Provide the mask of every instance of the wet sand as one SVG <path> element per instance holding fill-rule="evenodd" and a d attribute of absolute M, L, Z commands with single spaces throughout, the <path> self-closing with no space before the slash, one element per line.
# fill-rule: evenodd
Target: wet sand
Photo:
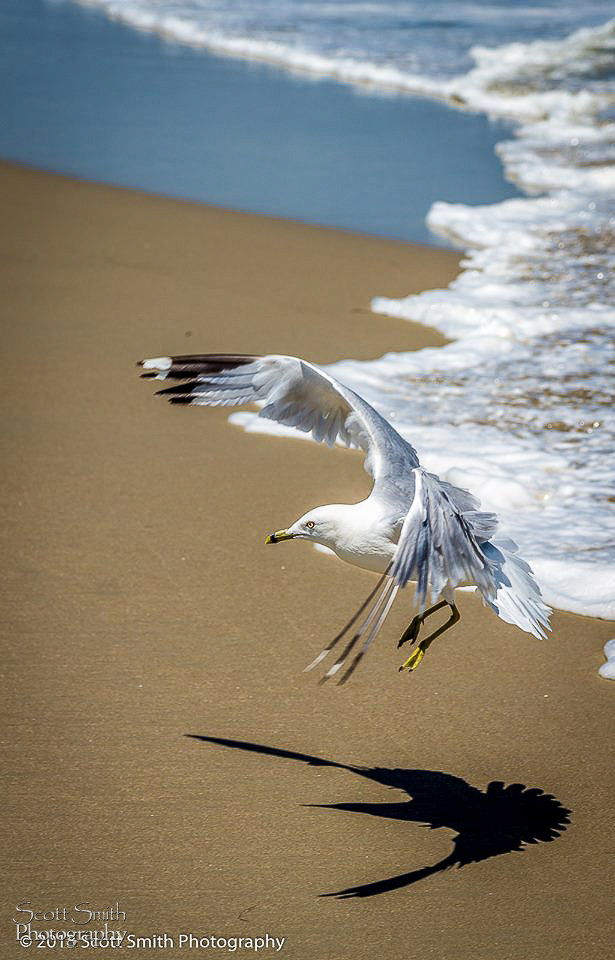
<path fill-rule="evenodd" d="M 359 454 L 249 434 L 229 425 L 225 411 L 173 408 L 155 398 L 132 364 L 143 356 L 190 352 L 279 352 L 326 362 L 352 355 L 359 358 L 443 343 L 434 331 L 370 314 L 373 294 L 396 296 L 447 283 L 458 269 L 454 254 L 81 183 L 1 165 L 3 347 L 2 397 L 4 700 L 5 851 L 2 956 L 24 955 L 15 943 L 16 904 L 30 900 L 32 910 L 67 909 L 68 921 L 35 923 L 37 929 L 76 929 L 74 906 L 88 900 L 92 911 L 118 906 L 127 916 L 108 925 L 152 940 L 134 955 L 197 955 L 178 937 L 285 937 L 280 955 L 299 960 L 430 958 L 604 960 L 612 951 L 613 743 L 615 685 L 597 677 L 603 643 L 615 634 L 614 624 L 556 612 L 550 639 L 541 643 L 500 621 L 472 595 L 460 596 L 461 623 L 433 646 L 414 676 L 398 675 L 397 639 L 411 615 L 410 600 L 396 605 L 382 637 L 351 682 L 341 688 L 300 672 L 370 590 L 373 577 L 296 543 L 264 548 L 263 538 L 319 502 L 359 499 L 369 488 Z M 211 945 L 200 953 L 227 954 L 229 946 Z"/>

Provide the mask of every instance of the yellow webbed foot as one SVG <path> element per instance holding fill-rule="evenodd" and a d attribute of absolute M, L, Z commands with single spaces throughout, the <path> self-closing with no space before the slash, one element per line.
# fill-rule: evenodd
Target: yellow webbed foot
<path fill-rule="evenodd" d="M 400 666 L 399 671 L 406 669 L 409 671 L 415 670 L 419 665 L 424 657 L 425 651 L 419 646 L 404 663 Z"/>

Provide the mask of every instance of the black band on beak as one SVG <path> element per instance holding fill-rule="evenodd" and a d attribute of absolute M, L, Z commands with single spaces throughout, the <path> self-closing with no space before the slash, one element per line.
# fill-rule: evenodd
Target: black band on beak
<path fill-rule="evenodd" d="M 265 541 L 265 544 L 276 543 L 280 542 L 284 540 L 288 540 L 293 538 L 293 534 L 291 534 L 286 530 L 278 530 L 268 536 Z"/>

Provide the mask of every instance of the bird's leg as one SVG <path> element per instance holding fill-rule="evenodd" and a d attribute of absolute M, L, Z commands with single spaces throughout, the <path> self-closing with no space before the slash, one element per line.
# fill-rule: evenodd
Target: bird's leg
<path fill-rule="evenodd" d="M 404 644 L 409 641 L 413 644 L 417 640 L 422 624 L 427 617 L 438 610 L 447 605 L 447 601 L 443 600 L 422 613 L 415 616 L 405 631 L 398 643 L 398 649 Z"/>
<path fill-rule="evenodd" d="M 405 662 L 400 666 L 399 671 L 406 669 L 412 671 L 418 667 L 431 643 L 439 636 L 460 620 L 460 616 L 459 612 L 455 604 L 449 604 L 451 611 L 451 615 L 448 621 L 429 636 L 420 642 L 417 648 Z"/>

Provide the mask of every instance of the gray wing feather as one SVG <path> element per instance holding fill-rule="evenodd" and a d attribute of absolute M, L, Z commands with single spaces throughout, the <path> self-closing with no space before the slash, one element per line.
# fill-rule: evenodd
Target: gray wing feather
<path fill-rule="evenodd" d="M 464 517 L 479 543 L 489 540 L 497 530 L 498 524 L 497 516 L 493 513 L 479 511 L 480 501 L 468 491 L 440 479 L 437 475 L 429 473 L 428 477 L 435 482 Z"/>
<path fill-rule="evenodd" d="M 539 639 L 546 638 L 545 629 L 550 629 L 549 620 L 550 609 L 543 601 L 540 589 L 534 578 L 530 566 L 517 555 L 517 547 L 514 542 L 506 539 L 497 539 L 484 545 L 483 550 L 494 566 L 496 591 L 495 597 L 485 598 L 485 602 L 504 621 L 514 624 Z"/>
<path fill-rule="evenodd" d="M 301 359 L 287 356 L 242 357 L 235 355 L 206 355 L 198 357 L 164 358 L 141 361 L 145 376 L 188 380 L 183 383 L 157 392 L 173 403 L 232 406 L 249 403 L 261 404 L 260 416 L 312 434 L 315 440 L 332 446 L 338 438 L 347 445 L 362 448 L 366 455 L 365 469 L 391 497 L 401 498 L 407 507 L 412 490 L 410 472 L 419 463 L 416 452 L 378 412 L 359 396 L 319 368 Z"/>
<path fill-rule="evenodd" d="M 428 595 L 435 604 L 440 596 L 451 599 L 454 588 L 465 583 L 476 584 L 487 597 L 495 596 L 494 570 L 489 559 L 481 549 L 478 530 L 494 528 L 495 518 L 489 514 L 479 514 L 473 511 L 463 512 L 456 502 L 468 503 L 459 494 L 470 497 L 470 495 L 439 480 L 419 467 L 414 470 L 415 490 L 412 504 L 404 520 L 390 574 L 401 587 L 411 580 L 417 580 L 417 595 L 421 612 L 425 609 Z"/>

